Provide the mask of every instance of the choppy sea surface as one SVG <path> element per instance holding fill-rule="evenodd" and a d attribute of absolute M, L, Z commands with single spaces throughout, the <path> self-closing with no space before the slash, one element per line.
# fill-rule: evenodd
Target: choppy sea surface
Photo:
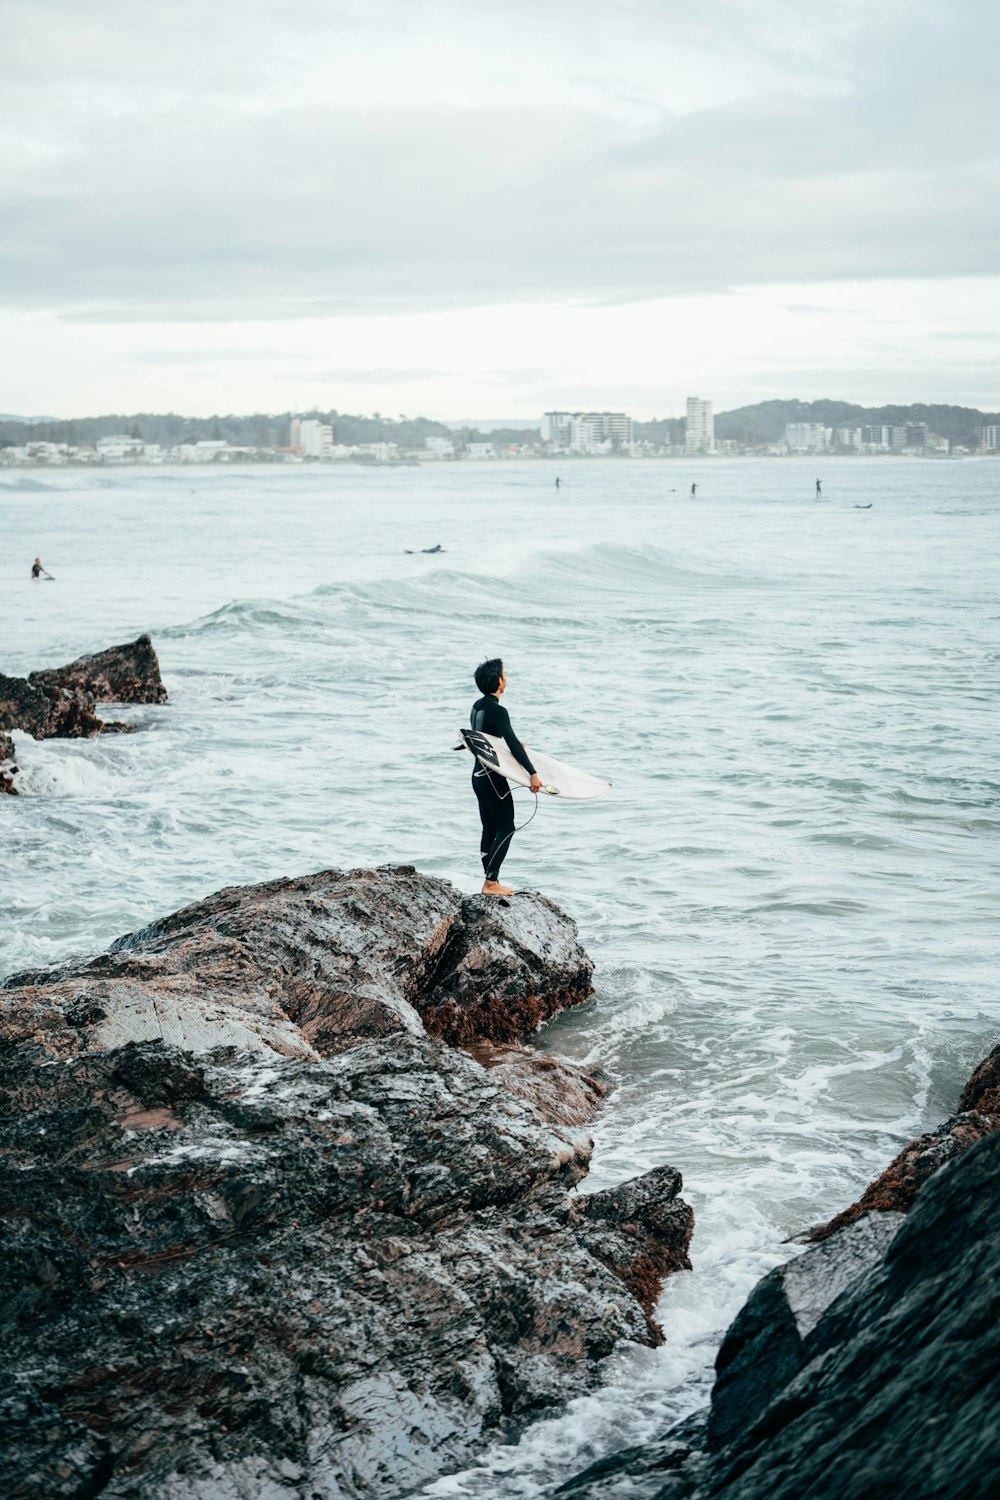
<path fill-rule="evenodd" d="M 997 1039 L 998 667 L 1000 660 L 1000 461 L 579 462 L 557 470 L 549 463 L 456 464 L 425 468 L 0 472 L 0 671 L 24 673 L 151 630 L 171 703 L 124 711 L 139 734 L 90 742 L 18 742 L 24 796 L 0 799 L 0 974 L 102 948 L 118 935 L 223 886 L 329 867 L 401 862 L 478 889 L 478 824 L 466 757 L 450 751 L 475 693 L 471 671 L 485 655 L 502 655 L 510 678 L 505 704 L 522 739 L 612 780 L 614 792 L 593 804 L 541 801 L 536 819 L 513 842 L 504 878 L 549 894 L 574 916 L 597 967 L 594 999 L 545 1028 L 539 1044 L 607 1070 L 616 1085 L 596 1123 L 592 1190 L 666 1162 L 680 1168 L 697 1217 L 692 1273 L 669 1280 L 659 1312 L 668 1335 L 663 1349 L 616 1356 L 601 1390 L 422 1490 L 423 1495 L 535 1500 L 604 1452 L 653 1435 L 706 1400 L 718 1339 L 756 1280 L 794 1251 L 785 1239 L 846 1205 L 907 1139 L 953 1112 L 963 1079 Z M 32 584 L 26 575 L 37 553 L 57 581 Z"/>

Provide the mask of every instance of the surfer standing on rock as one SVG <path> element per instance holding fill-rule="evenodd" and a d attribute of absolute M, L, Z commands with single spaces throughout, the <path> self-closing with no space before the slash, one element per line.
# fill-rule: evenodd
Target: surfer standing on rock
<path fill-rule="evenodd" d="M 482 890 L 485 894 L 506 896 L 514 894 L 513 890 L 499 882 L 499 872 L 515 830 L 513 796 L 506 778 L 487 770 L 477 762 L 471 779 L 478 802 L 482 826 L 481 853 L 485 879 Z M 514 757 L 531 776 L 530 789 L 536 793 L 542 790 L 542 783 L 523 746 L 513 732 L 507 710 L 498 702 L 507 685 L 502 659 L 485 660 L 475 671 L 475 683 L 483 695 L 473 706 L 470 718 L 471 730 L 502 738 Z"/>

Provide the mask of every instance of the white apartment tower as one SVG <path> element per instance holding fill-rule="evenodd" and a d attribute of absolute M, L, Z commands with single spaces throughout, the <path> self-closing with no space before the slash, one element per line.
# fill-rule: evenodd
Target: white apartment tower
<path fill-rule="evenodd" d="M 633 420 L 626 413 L 606 412 L 548 412 L 543 415 L 541 427 L 542 440 L 556 448 L 587 454 L 598 454 L 610 451 L 617 445 L 629 445 L 633 439 Z"/>
<path fill-rule="evenodd" d="M 689 396 L 686 405 L 686 423 L 685 450 L 687 454 L 709 454 L 715 452 L 713 402 Z"/>
<path fill-rule="evenodd" d="M 293 424 L 293 435 L 296 422 L 298 423 L 298 446 L 304 458 L 321 459 L 328 459 L 332 457 L 333 441 L 332 425 L 325 424 L 315 419 L 294 419 Z"/>

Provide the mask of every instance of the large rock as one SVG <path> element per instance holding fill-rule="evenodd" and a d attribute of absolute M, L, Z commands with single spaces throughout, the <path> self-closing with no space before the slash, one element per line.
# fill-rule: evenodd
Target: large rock
<path fill-rule="evenodd" d="M 149 635 L 142 635 L 134 642 L 84 657 L 66 667 L 30 673 L 26 679 L 0 674 L 0 792 L 17 792 L 12 780 L 17 768 L 7 763 L 13 759 L 14 748 L 7 732 L 18 728 L 36 739 L 57 738 L 88 738 L 105 733 L 129 733 L 130 727 L 119 721 L 102 721 L 94 712 L 95 702 L 124 702 L 165 703 L 167 695 L 161 679 L 157 658 Z"/>
<path fill-rule="evenodd" d="M 922 1190 L 882 1260 L 835 1300 L 804 1340 L 804 1365 L 791 1382 L 777 1389 L 755 1420 L 712 1458 L 710 1493 L 745 1500 L 800 1500 L 905 1494 L 912 1500 L 967 1500 L 993 1493 L 1000 1464 L 1000 1327 L 997 1316 L 997 1288 L 1000 1283 L 1000 1137 L 993 1135 L 947 1165 Z"/>
<path fill-rule="evenodd" d="M 510 1087 L 517 1049 L 493 1070 L 426 1033 L 420 1017 L 444 1011 L 434 983 L 444 952 L 449 1013 L 481 1014 L 495 1030 L 502 998 L 459 971 L 463 928 L 474 931 L 478 973 L 510 986 L 513 962 L 542 1012 L 589 990 L 589 970 L 570 921 L 537 896 L 489 904 L 404 868 L 280 881 L 219 895 L 121 941 L 99 959 L 11 980 L 0 993 L 0 1232 L 5 1294 L 0 1309 L 1 1418 L 6 1440 L 4 1500 L 102 1495 L 120 1500 L 322 1500 L 405 1493 L 538 1411 L 589 1389 L 622 1339 L 653 1345 L 661 1334 L 629 1289 L 657 1259 L 683 1263 L 689 1214 L 670 1168 L 590 1200 L 569 1192 L 586 1173 L 592 1143 L 578 1126 L 548 1124 L 531 1098 L 531 1069 L 520 1092 Z M 525 934 L 540 923 L 558 933 L 565 970 L 533 968 Z"/>
<path fill-rule="evenodd" d="M 94 701 L 90 694 L 58 687 L 32 684 L 29 680 L 0 674 L 0 731 L 23 730 L 36 739 L 53 738 L 86 738 L 102 733 L 106 727 L 93 713 Z"/>
<path fill-rule="evenodd" d="M 28 679 L 31 684 L 58 687 L 73 692 L 88 694 L 97 702 L 163 703 L 167 701 L 167 692 L 162 680 L 157 656 L 149 634 L 143 634 L 134 641 L 82 657 L 63 667 L 32 672 Z"/>
<path fill-rule="evenodd" d="M 1000 1457 L 1000 1330 L 996 1289 L 1000 1282 L 1000 1134 L 988 1127 L 964 1149 L 952 1120 L 936 1135 L 922 1138 L 942 1146 L 936 1170 L 923 1160 L 903 1198 L 908 1214 L 887 1205 L 849 1216 L 799 1256 L 762 1279 L 730 1328 L 720 1350 L 710 1409 L 651 1442 L 607 1457 L 570 1481 L 558 1493 L 582 1500 L 802 1500 L 872 1500 L 903 1493 L 911 1500 L 975 1500 L 994 1492 Z M 963 1095 L 958 1121 L 989 1122 L 998 1105 L 999 1047 L 976 1069 Z"/>
<path fill-rule="evenodd" d="M 461 1039 L 516 1040 L 564 1007 L 582 1002 L 591 992 L 592 965 L 577 940 L 576 926 L 543 896 L 525 893 L 509 900 L 478 896 L 464 898 L 447 882 L 418 874 L 411 866 L 343 873 L 335 871 L 226 890 L 117 941 L 105 955 L 9 978 L 0 1033 L 54 1057 L 160 1038 L 189 1051 L 234 1045 L 308 1058 L 326 1057 L 368 1038 L 403 1031 Z"/>
<path fill-rule="evenodd" d="M 790 1382 L 807 1360 L 807 1341 L 825 1311 L 840 1294 L 883 1259 L 887 1246 L 905 1219 L 899 1212 L 865 1214 L 801 1255 L 772 1271 L 758 1284 L 726 1334 L 716 1361 L 716 1382 L 713 1388 L 709 1432 L 712 1445 L 720 1448 L 753 1423 L 778 1391 Z"/>

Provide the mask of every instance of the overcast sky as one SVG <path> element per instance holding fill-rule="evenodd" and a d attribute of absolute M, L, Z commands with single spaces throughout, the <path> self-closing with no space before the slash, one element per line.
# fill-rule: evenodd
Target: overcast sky
<path fill-rule="evenodd" d="M 547 406 L 614 406 L 644 417 L 679 413 L 688 393 L 714 398 L 718 409 L 775 396 L 947 401 L 1000 409 L 999 125 L 1000 7 L 992 0 L 302 0 L 0 0 L 0 412 L 65 416 L 168 408 L 193 414 L 314 407 L 440 417 L 532 417 Z"/>

